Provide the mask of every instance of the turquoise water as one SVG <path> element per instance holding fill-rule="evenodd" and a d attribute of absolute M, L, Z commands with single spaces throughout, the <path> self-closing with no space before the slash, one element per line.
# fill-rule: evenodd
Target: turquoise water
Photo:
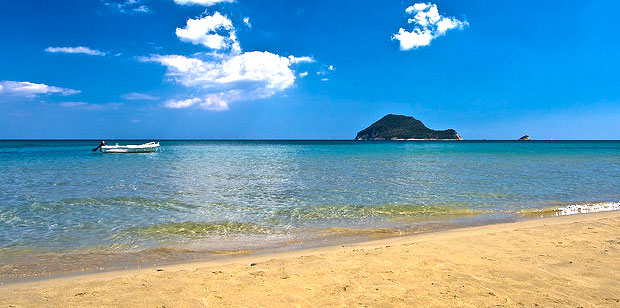
<path fill-rule="evenodd" d="M 620 197 L 620 141 L 477 142 L 245 141 L 161 141 L 161 152 L 145 154 L 93 154 L 90 150 L 98 141 L 0 141 L 0 267 L 45 255 L 64 256 L 88 253 L 123 254 L 167 248 L 181 249 L 194 252 L 220 250 L 228 251 L 274 247 L 321 237 L 335 230 L 384 230 L 399 232 L 422 229 L 426 226 L 491 222 L 515 217 L 524 209 L 538 209 L 593 202 L 617 202 Z"/>

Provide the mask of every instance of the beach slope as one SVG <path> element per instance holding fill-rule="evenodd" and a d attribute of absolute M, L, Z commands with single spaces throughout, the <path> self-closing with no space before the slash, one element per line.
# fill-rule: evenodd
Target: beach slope
<path fill-rule="evenodd" d="M 250 256 L 224 261 L 184 264 L 158 268 L 109 272 L 0 286 L 0 307 L 40 307 L 53 306 L 74 307 L 105 306 L 140 307 L 318 307 L 351 306 L 386 307 L 436 306 L 455 307 L 462 306 L 591 307 L 620 307 L 620 211 L 540 219 L 453 230 L 356 244 L 258 256 Z"/>

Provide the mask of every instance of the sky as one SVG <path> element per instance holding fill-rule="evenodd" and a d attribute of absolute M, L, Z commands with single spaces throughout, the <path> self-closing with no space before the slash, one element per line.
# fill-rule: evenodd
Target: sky
<path fill-rule="evenodd" d="M 8 0 L 0 2 L 0 139 L 353 139 L 356 133 L 388 113 L 411 115 L 434 129 L 455 128 L 464 139 L 516 139 L 528 133 L 533 139 L 620 139 L 620 25 L 617 21 L 620 1 L 529 1 L 447 0 L 428 2 L 407 1 L 181 0 L 66 0 L 62 1 Z"/>

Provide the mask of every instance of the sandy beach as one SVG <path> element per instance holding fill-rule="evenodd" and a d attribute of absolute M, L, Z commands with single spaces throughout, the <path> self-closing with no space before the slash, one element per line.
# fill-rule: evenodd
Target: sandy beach
<path fill-rule="evenodd" d="M 373 241 L 351 245 L 327 247 L 268 255 L 242 257 L 221 261 L 183 264 L 157 268 L 100 273 L 5 285 L 0 288 L 0 307 L 109 307 L 318 307 L 351 306 L 384 307 L 453 306 L 485 307 L 489 306 L 560 307 L 620 307 L 620 211 L 539 219 L 460 229 Z"/>

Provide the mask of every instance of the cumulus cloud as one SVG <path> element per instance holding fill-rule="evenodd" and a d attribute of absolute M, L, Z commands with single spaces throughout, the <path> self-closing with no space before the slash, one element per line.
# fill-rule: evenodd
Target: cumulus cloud
<path fill-rule="evenodd" d="M 251 100 L 269 97 L 292 86 L 295 80 L 295 74 L 291 68 L 293 64 L 289 58 L 268 52 L 253 51 L 235 55 L 228 56 L 222 59 L 210 57 L 206 59 L 192 58 L 179 55 L 155 55 L 141 59 L 142 61 L 157 62 L 167 67 L 166 75 L 176 82 L 184 86 L 198 89 L 205 94 L 201 100 L 196 98 L 181 100 L 174 100 L 166 102 L 165 106 L 171 108 L 183 108 L 198 105 L 204 109 L 215 110 L 226 110 L 230 102 L 242 100 Z"/>
<path fill-rule="evenodd" d="M 223 61 L 211 60 L 204 60 L 177 55 L 154 55 L 142 60 L 157 62 L 167 67 L 167 76 L 173 77 L 174 80 L 187 87 L 199 87 L 205 89 L 224 89 L 235 88 L 241 85 L 245 88 L 252 87 L 279 90 L 289 87 L 294 81 L 294 75 L 290 67 L 291 63 L 289 59 L 269 52 L 253 51 L 229 57 Z"/>
<path fill-rule="evenodd" d="M 158 97 L 143 93 L 131 92 L 132 93 L 128 93 L 121 95 L 121 99 L 122 98 L 126 100 L 154 100 L 158 99 Z"/>
<path fill-rule="evenodd" d="M 398 32 L 392 36 L 392 40 L 399 40 L 401 50 L 409 50 L 429 45 L 433 39 L 445 35 L 448 30 L 457 29 L 461 30 L 470 24 L 465 20 L 460 20 L 454 17 L 443 16 L 439 12 L 436 4 L 428 3 L 417 3 L 406 8 L 405 12 L 409 15 L 414 15 L 408 19 L 408 23 L 414 25 L 413 29 L 409 31 L 401 27 Z"/>
<path fill-rule="evenodd" d="M 53 94 L 57 94 L 65 96 L 76 94 L 82 91 L 40 84 L 24 81 L 0 81 L 0 95 L 5 95 L 19 97 L 24 97 L 31 98 L 40 95 Z"/>
<path fill-rule="evenodd" d="M 151 11 L 149 7 L 145 5 L 141 4 L 141 0 L 102 0 L 103 4 L 107 6 L 117 10 L 122 13 L 128 14 L 129 13 L 147 13 Z"/>
<path fill-rule="evenodd" d="M 209 53 L 198 53 L 191 56 L 177 55 L 164 55 L 156 54 L 138 59 L 144 62 L 155 62 L 167 67 L 166 75 L 168 79 L 192 90 L 190 97 L 180 97 L 163 102 L 165 107 L 176 109 L 196 107 L 208 110 L 226 110 L 232 102 L 244 100 L 253 100 L 270 97 L 292 86 L 296 77 L 293 66 L 316 61 L 311 57 L 305 56 L 283 56 L 266 51 L 260 51 L 242 52 L 240 45 L 235 34 L 235 28 L 231 20 L 217 11 L 211 15 L 196 19 L 189 19 L 185 28 L 176 28 L 176 33 L 180 40 L 202 45 L 214 50 Z"/>
<path fill-rule="evenodd" d="M 221 3 L 231 3 L 235 1 L 236 0 L 174 0 L 175 3 L 182 5 L 195 5 L 210 6 Z"/>
<path fill-rule="evenodd" d="M 176 35 L 181 41 L 188 42 L 196 45 L 200 44 L 206 47 L 216 50 L 227 49 L 231 49 L 235 51 L 240 51 L 240 46 L 236 36 L 236 32 L 230 19 L 216 11 L 213 15 L 207 16 L 197 19 L 188 19 L 185 28 L 176 28 Z"/>
<path fill-rule="evenodd" d="M 108 53 L 82 46 L 77 46 L 79 47 L 49 47 L 45 49 L 46 52 L 53 53 L 62 53 L 79 54 L 83 54 L 99 56 L 104 56 Z"/>
<path fill-rule="evenodd" d="M 250 28 L 253 26 L 251 25 L 249 17 L 245 17 L 244 19 L 243 17 L 243 22 Z"/>

